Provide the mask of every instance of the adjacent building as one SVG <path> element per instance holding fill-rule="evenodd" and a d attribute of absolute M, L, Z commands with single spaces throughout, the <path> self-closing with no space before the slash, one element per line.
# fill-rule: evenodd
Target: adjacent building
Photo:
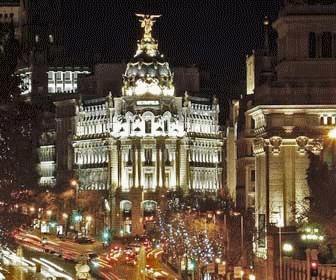
<path fill-rule="evenodd" d="M 278 33 L 277 57 L 271 55 L 267 49 L 267 43 L 264 52 L 256 52 L 247 57 L 247 93 L 243 100 L 233 103 L 232 110 L 240 110 L 241 114 L 232 115 L 232 128 L 234 124 L 242 129 L 233 130 L 237 136 L 231 136 L 232 141 L 237 140 L 237 161 L 230 161 L 228 165 L 237 164 L 237 187 L 241 186 L 245 191 L 243 200 L 246 208 L 253 208 L 255 212 L 257 225 L 261 239 L 265 236 L 266 226 L 272 222 L 281 227 L 293 225 L 300 211 L 300 207 L 310 194 L 307 182 L 307 169 L 309 165 L 308 152 L 322 155 L 327 161 L 331 159 L 328 143 L 328 132 L 335 126 L 336 102 L 335 104 L 336 77 L 333 70 L 336 64 L 335 34 L 336 10 L 335 5 L 308 5 L 298 2 L 294 4 L 288 3 L 280 13 L 278 19 L 273 23 L 273 27 Z M 262 255 L 266 254 L 266 243 L 261 240 L 258 247 L 258 252 Z"/>

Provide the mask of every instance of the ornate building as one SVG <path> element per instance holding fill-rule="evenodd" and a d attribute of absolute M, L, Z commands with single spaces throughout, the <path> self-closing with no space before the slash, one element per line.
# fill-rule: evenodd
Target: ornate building
<path fill-rule="evenodd" d="M 155 212 L 166 192 L 180 188 L 186 193 L 190 190 L 215 195 L 223 185 L 223 137 L 218 124 L 219 105 L 216 98 L 210 99 L 199 97 L 195 94 L 185 92 L 184 98 L 175 95 L 174 76 L 163 55 L 159 53 L 157 41 L 152 37 L 151 29 L 156 16 L 139 15 L 144 29 L 143 38 L 138 41 L 138 48 L 132 61 L 127 64 L 123 80 L 121 94 L 118 98 L 119 89 L 112 91 L 109 95 L 92 97 L 77 94 L 60 96 L 56 101 L 56 136 L 55 144 L 56 152 L 54 165 L 57 172 L 57 180 L 68 185 L 71 178 L 77 178 L 79 195 L 90 196 L 90 191 L 100 191 L 108 194 L 105 203 L 107 211 L 110 211 L 110 225 L 117 234 L 142 234 L 144 222 L 148 221 Z M 52 157 L 52 153 L 45 156 Z"/>
<path fill-rule="evenodd" d="M 243 123 L 243 129 L 239 131 L 237 141 L 238 148 L 237 175 L 237 185 L 242 185 L 245 190 L 245 206 L 255 210 L 257 224 L 260 235 L 259 252 L 264 256 L 266 252 L 266 245 L 263 241 L 267 225 L 274 223 L 278 226 L 290 226 L 295 222 L 297 217 L 295 213 L 300 213 L 300 206 L 309 195 L 309 188 L 307 182 L 307 169 L 309 165 L 308 151 L 323 155 L 327 160 L 330 149 L 327 144 L 328 140 L 328 133 L 335 125 L 336 106 L 335 101 L 336 77 L 333 69 L 336 64 L 335 33 L 336 11 L 333 5 L 326 6 L 320 5 L 304 5 L 298 1 L 294 5 L 290 3 L 281 11 L 277 20 L 273 24 L 273 28 L 278 32 L 278 41 L 277 58 L 271 56 L 267 48 L 261 53 L 255 53 L 247 59 L 247 94 L 242 103 L 244 115 L 243 121 L 234 116 L 233 123 Z M 236 102 L 233 110 L 239 110 Z"/>

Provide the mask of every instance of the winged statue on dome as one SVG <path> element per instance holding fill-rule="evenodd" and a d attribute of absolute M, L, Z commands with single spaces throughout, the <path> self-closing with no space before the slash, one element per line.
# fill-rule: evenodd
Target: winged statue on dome
<path fill-rule="evenodd" d="M 150 15 L 140 14 L 136 14 L 136 16 L 140 17 L 141 27 L 144 28 L 144 38 L 145 40 L 149 40 L 152 38 L 151 33 L 153 24 L 155 23 L 155 19 L 161 17 L 161 15 Z"/>

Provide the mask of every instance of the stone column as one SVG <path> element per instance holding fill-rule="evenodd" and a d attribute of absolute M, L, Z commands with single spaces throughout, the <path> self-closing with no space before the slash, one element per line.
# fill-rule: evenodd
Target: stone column
<path fill-rule="evenodd" d="M 189 185 L 188 162 L 188 148 L 187 139 L 183 139 L 182 141 L 181 139 L 180 152 L 180 186 L 184 192 L 187 192 L 188 190 Z"/>
<path fill-rule="evenodd" d="M 144 231 L 143 226 L 143 218 L 142 199 L 142 190 L 139 188 L 133 188 L 130 193 L 131 200 L 132 204 L 132 235 L 142 235 Z"/>

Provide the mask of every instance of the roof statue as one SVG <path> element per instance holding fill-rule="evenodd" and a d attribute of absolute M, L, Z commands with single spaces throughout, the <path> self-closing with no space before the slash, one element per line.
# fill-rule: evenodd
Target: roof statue
<path fill-rule="evenodd" d="M 168 62 L 164 60 L 163 55 L 160 54 L 157 41 L 152 37 L 152 28 L 157 18 L 161 17 L 161 15 L 152 15 L 136 14 L 136 16 L 140 18 L 141 28 L 144 29 L 144 34 L 141 40 L 138 40 L 137 45 L 137 50 L 132 60 L 128 63 L 123 79 L 123 86 L 122 90 L 124 95 L 132 96 L 133 95 L 140 96 L 144 94 L 149 94 L 152 96 L 174 96 L 175 88 L 173 84 L 173 74 L 170 69 Z"/>
<path fill-rule="evenodd" d="M 144 30 L 144 33 L 143 38 L 139 41 L 138 42 L 138 49 L 135 56 L 137 56 L 143 53 L 144 53 L 152 57 L 156 56 L 159 54 L 157 41 L 152 37 L 152 27 L 155 22 L 155 19 L 161 17 L 161 15 L 152 15 L 136 14 L 136 16 L 140 17 L 141 28 L 145 29 Z"/>
<path fill-rule="evenodd" d="M 138 20 L 141 22 L 141 27 L 144 28 L 144 40 L 149 41 L 152 39 L 152 35 L 151 33 L 153 24 L 155 23 L 155 20 L 153 19 L 161 17 L 161 15 L 151 15 L 137 14 L 135 15 L 143 19 Z"/>

